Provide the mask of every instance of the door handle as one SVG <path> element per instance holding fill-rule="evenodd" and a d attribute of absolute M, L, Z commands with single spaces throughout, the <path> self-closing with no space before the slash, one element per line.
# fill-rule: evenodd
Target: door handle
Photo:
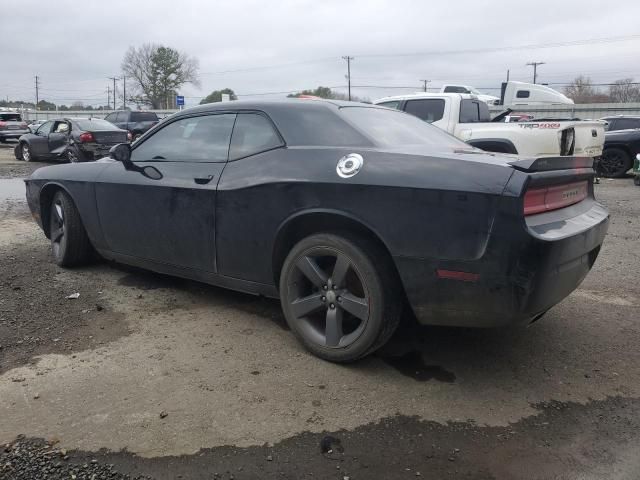
<path fill-rule="evenodd" d="M 205 177 L 198 177 L 194 178 L 195 183 L 202 185 L 207 184 L 215 177 L 213 175 L 209 175 Z"/>

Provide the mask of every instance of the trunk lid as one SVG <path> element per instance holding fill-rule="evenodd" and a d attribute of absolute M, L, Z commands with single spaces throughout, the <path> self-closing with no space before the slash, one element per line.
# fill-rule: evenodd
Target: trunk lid
<path fill-rule="evenodd" d="M 101 144 L 114 145 L 120 143 L 126 143 L 128 139 L 127 138 L 127 132 L 123 130 L 104 130 L 102 131 L 92 131 L 96 143 Z"/>

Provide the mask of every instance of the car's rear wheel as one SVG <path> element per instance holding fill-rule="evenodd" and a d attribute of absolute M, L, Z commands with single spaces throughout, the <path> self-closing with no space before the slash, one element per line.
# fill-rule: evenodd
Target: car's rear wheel
<path fill-rule="evenodd" d="M 625 173 L 632 167 L 632 159 L 626 151 L 620 148 L 615 147 L 611 147 L 604 150 L 598 165 L 598 173 L 602 176 L 608 178 L 619 178 L 625 175 Z"/>
<path fill-rule="evenodd" d="M 391 336 L 400 322 L 401 310 L 401 298 L 399 285 L 388 255 L 377 245 L 365 239 L 347 234 L 315 234 L 304 239 L 294 246 L 285 260 L 280 277 L 280 293 L 282 306 L 287 323 L 306 348 L 319 357 L 334 362 L 350 362 L 366 356 L 384 344 Z"/>
<path fill-rule="evenodd" d="M 77 163 L 86 161 L 86 157 L 80 150 L 77 146 L 72 145 L 67 148 L 66 155 L 67 160 L 71 163 Z"/>
<path fill-rule="evenodd" d="M 69 267 L 83 264 L 90 258 L 92 249 L 80 216 L 73 202 L 67 193 L 58 190 L 53 197 L 49 215 L 50 225 L 50 237 L 53 257 L 57 264 L 64 267 Z"/>
<path fill-rule="evenodd" d="M 21 149 L 21 155 L 23 160 L 27 162 L 35 161 L 37 159 L 36 158 L 32 153 L 30 146 L 26 143 L 22 143 L 20 147 Z"/>

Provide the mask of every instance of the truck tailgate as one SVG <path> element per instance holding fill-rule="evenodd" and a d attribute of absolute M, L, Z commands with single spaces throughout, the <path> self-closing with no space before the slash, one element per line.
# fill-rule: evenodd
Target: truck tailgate
<path fill-rule="evenodd" d="M 598 157 L 602 155 L 604 140 L 604 123 L 599 121 L 582 121 L 578 122 L 571 122 L 575 132 L 575 146 L 573 151 L 573 155 L 580 156 Z"/>

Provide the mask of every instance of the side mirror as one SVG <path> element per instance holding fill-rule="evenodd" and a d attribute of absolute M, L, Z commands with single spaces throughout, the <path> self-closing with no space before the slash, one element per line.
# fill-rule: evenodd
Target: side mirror
<path fill-rule="evenodd" d="M 130 163 L 131 155 L 131 148 L 129 144 L 125 143 L 121 143 L 114 146 L 110 149 L 109 153 L 109 157 L 117 161 L 124 163 L 125 165 Z"/>

